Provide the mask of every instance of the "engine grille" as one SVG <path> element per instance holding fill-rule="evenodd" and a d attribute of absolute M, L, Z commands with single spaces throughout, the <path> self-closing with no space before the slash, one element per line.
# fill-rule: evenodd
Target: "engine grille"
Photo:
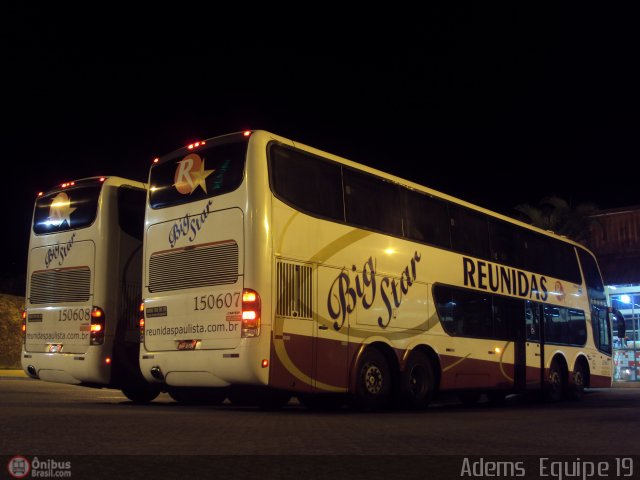
<path fill-rule="evenodd" d="M 35 304 L 61 303 L 68 302 L 81 302 L 89 300 L 90 295 L 91 273 L 89 267 L 82 267 L 54 270 L 46 270 L 36 271 L 32 273 L 30 281 L 30 303 Z"/>
<path fill-rule="evenodd" d="M 281 316 L 297 318 L 311 319 L 313 314 L 313 279 L 312 268 L 309 266 L 279 261 L 276 266 L 277 284 L 277 294 L 276 315 Z"/>
<path fill-rule="evenodd" d="M 222 242 L 224 243 L 207 244 L 181 250 L 158 252 L 151 255 L 149 265 L 149 292 L 157 292 L 236 283 L 238 276 L 238 244 L 234 241 Z"/>

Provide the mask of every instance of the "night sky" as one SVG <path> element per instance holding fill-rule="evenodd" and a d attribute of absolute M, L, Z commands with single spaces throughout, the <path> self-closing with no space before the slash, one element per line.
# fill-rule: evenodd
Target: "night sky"
<path fill-rule="evenodd" d="M 431 11 L 406 40 L 389 33 L 390 26 L 375 28 L 355 42 L 317 42 L 311 48 L 297 37 L 275 48 L 261 41 L 219 42 L 220 32 L 200 36 L 188 47 L 175 48 L 173 36 L 158 33 L 159 40 L 132 44 L 78 41 L 90 29 L 85 25 L 79 33 L 50 22 L 42 29 L 42 14 L 13 7 L 18 21 L 11 23 L 4 65 L 3 109 L 4 229 L 0 270 L 4 283 L 25 273 L 31 211 L 37 192 L 69 180 L 98 175 L 117 175 L 145 181 L 152 159 L 198 139 L 245 129 L 263 129 L 383 170 L 509 215 L 516 204 L 535 203 L 550 193 L 564 197 L 572 203 L 593 202 L 603 209 L 640 204 L 637 182 L 639 105 L 638 46 L 634 14 L 608 6 L 595 10 L 506 11 L 494 6 L 492 11 Z"/>

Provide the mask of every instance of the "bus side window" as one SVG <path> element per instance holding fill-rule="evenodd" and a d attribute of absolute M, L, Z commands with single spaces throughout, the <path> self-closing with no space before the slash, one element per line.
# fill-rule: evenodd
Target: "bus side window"
<path fill-rule="evenodd" d="M 406 237 L 418 241 L 451 249 L 449 216 L 446 202 L 437 199 L 421 193 L 407 189 L 403 189 L 404 205 L 404 233 Z"/>
<path fill-rule="evenodd" d="M 121 230 L 127 234 L 141 241 L 143 240 L 144 222 L 144 216 L 146 197 L 146 192 L 141 189 L 124 186 L 118 187 L 118 220 Z"/>
<path fill-rule="evenodd" d="M 578 248 L 578 252 L 584 276 L 585 282 L 589 291 L 589 297 L 595 297 L 599 299 L 597 294 L 604 292 L 604 287 L 595 259 L 586 251 Z"/>
<path fill-rule="evenodd" d="M 491 260 L 503 264 L 521 267 L 521 263 L 520 254 L 517 241 L 519 237 L 518 228 L 505 222 L 493 219 L 489 221 L 489 227 L 491 254 Z"/>
<path fill-rule="evenodd" d="M 611 334 L 609 321 L 608 310 L 606 307 L 598 307 L 592 306 L 592 326 L 596 345 L 600 351 L 607 353 L 611 353 L 612 349 Z"/>
<path fill-rule="evenodd" d="M 493 296 L 493 333 L 492 338 L 503 340 L 516 340 L 518 327 L 522 333 L 522 320 L 524 313 L 524 305 L 522 300 L 507 297 L 497 296 Z"/>
<path fill-rule="evenodd" d="M 583 311 L 579 310 L 567 309 L 567 315 L 569 326 L 569 330 L 570 334 L 569 343 L 573 345 L 585 345 L 587 337 L 586 328 L 586 319 Z"/>
<path fill-rule="evenodd" d="M 574 247 L 563 243 L 554 239 L 548 239 L 549 244 L 548 257 L 550 258 L 552 270 L 549 273 L 551 276 L 564 279 L 573 283 L 579 284 L 582 280 Z"/>
<path fill-rule="evenodd" d="M 469 290 L 455 289 L 453 293 L 453 298 L 457 308 L 456 309 L 459 316 L 457 320 L 462 322 L 462 335 L 466 337 L 485 338 L 493 338 L 494 334 L 492 324 L 492 303 L 490 295 L 483 293 Z"/>
<path fill-rule="evenodd" d="M 610 327 L 608 311 L 606 305 L 606 298 L 604 292 L 604 287 L 596 261 L 592 255 L 582 248 L 578 248 L 578 254 L 584 278 L 587 288 L 587 292 L 591 306 L 591 320 L 594 339 L 597 349 L 605 353 L 612 353 L 612 333 Z"/>
<path fill-rule="evenodd" d="M 530 341 L 537 342 L 540 340 L 540 305 L 533 302 L 527 300 L 525 308 L 526 335 L 526 339 Z"/>
<path fill-rule="evenodd" d="M 545 341 L 552 343 L 557 343 L 561 344 L 569 342 L 565 339 L 566 333 L 565 331 L 566 327 L 566 323 L 563 318 L 561 308 L 549 305 L 544 305 L 544 315 Z"/>
<path fill-rule="evenodd" d="M 489 237 L 487 217 L 482 214 L 469 209 L 451 204 L 449 207 L 451 218 L 451 238 L 453 250 L 473 256 L 486 259 L 490 258 L 489 251 Z"/>
<path fill-rule="evenodd" d="M 315 156 L 273 143 L 269 151 L 271 187 L 276 196 L 303 212 L 339 221 L 344 221 L 344 214 L 342 190 L 341 168 L 339 164 L 323 160 Z"/>
<path fill-rule="evenodd" d="M 450 335 L 457 336 L 462 334 L 462 323 L 459 315 L 456 315 L 456 304 L 452 296 L 453 289 L 440 285 L 433 286 L 433 294 L 439 319 L 445 331 Z"/>
<path fill-rule="evenodd" d="M 374 176 L 347 168 L 343 168 L 344 190 L 346 221 L 350 224 L 399 236 L 403 234 L 401 212 L 397 209 L 400 202 L 400 190 L 397 185 L 383 180 Z"/>

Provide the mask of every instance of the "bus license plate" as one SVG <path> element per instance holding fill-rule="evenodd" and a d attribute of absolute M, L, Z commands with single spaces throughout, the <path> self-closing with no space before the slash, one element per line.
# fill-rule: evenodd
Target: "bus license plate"
<path fill-rule="evenodd" d="M 184 341 L 179 341 L 178 344 L 177 349 L 180 350 L 193 350 L 195 349 L 197 344 L 197 340 L 182 340 Z"/>
<path fill-rule="evenodd" d="M 62 351 L 63 344 L 50 344 L 48 347 L 48 352 L 51 353 L 57 353 Z"/>

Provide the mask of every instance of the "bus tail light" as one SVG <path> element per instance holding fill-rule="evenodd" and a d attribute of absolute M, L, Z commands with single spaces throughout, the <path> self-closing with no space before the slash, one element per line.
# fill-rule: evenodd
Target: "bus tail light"
<path fill-rule="evenodd" d="M 26 322 L 27 314 L 25 309 L 21 313 L 21 328 L 23 344 L 26 344 Z"/>
<path fill-rule="evenodd" d="M 90 336 L 90 345 L 101 345 L 104 343 L 105 327 L 105 316 L 104 312 L 101 308 L 97 307 L 93 307 L 91 313 Z"/>
<path fill-rule="evenodd" d="M 140 310 L 139 327 L 140 343 L 144 343 L 144 328 L 145 324 L 144 313 L 144 301 L 142 301 L 139 310 Z"/>
<path fill-rule="evenodd" d="M 260 334 L 261 304 L 260 296 L 256 291 L 249 289 L 244 289 L 242 295 L 242 317 L 241 336 L 242 338 L 255 337 Z"/>

